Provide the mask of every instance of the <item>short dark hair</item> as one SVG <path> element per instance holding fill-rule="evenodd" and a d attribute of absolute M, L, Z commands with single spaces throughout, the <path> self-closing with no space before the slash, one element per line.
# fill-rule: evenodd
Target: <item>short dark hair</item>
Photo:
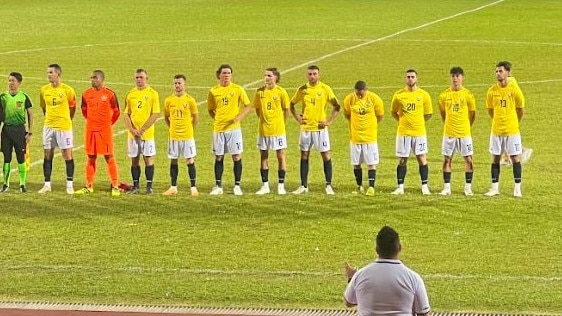
<path fill-rule="evenodd" d="M 464 77 L 464 71 L 461 67 L 457 66 L 450 68 L 450 74 L 453 75 L 463 75 Z"/>
<path fill-rule="evenodd" d="M 307 67 L 307 70 L 316 70 L 320 71 L 319 67 L 315 65 L 311 65 Z"/>
<path fill-rule="evenodd" d="M 138 68 L 135 72 L 136 73 L 145 73 L 148 77 L 148 74 L 146 70 L 142 68 Z"/>
<path fill-rule="evenodd" d="M 417 76 L 417 71 L 414 69 L 409 69 L 405 71 L 407 72 L 405 73 L 415 73 Z"/>
<path fill-rule="evenodd" d="M 18 72 L 12 72 L 8 75 L 14 77 L 18 82 L 22 82 L 23 78 L 22 74 Z"/>
<path fill-rule="evenodd" d="M 105 75 L 103 71 L 101 70 L 97 69 L 92 72 L 92 73 L 97 75 L 103 79 L 101 80 L 105 79 Z"/>
<path fill-rule="evenodd" d="M 276 83 L 278 83 L 280 81 L 281 75 L 277 68 L 273 67 L 269 68 L 266 68 L 266 71 L 268 71 L 272 72 L 275 77 L 276 75 Z"/>
<path fill-rule="evenodd" d="M 62 69 L 60 65 L 55 63 L 48 65 L 49 68 L 54 68 L 56 70 L 57 74 L 61 75 L 62 73 Z"/>
<path fill-rule="evenodd" d="M 501 61 L 497 63 L 496 67 L 503 67 L 505 70 L 510 71 L 511 71 L 511 66 L 512 66 L 510 62 L 508 61 Z"/>
<path fill-rule="evenodd" d="M 218 80 L 220 78 L 220 74 L 223 68 L 224 69 L 230 69 L 231 73 L 233 73 L 233 71 L 232 67 L 228 64 L 221 64 L 218 68 L 216 72 L 216 76 Z"/>
<path fill-rule="evenodd" d="M 354 89 L 357 90 L 365 90 L 367 89 L 367 85 L 365 81 L 360 81 L 362 80 L 355 82 Z"/>
<path fill-rule="evenodd" d="M 174 77 L 174 79 L 184 79 L 182 80 L 186 81 L 186 76 L 182 74 L 176 74 Z"/>
<path fill-rule="evenodd" d="M 379 256 L 383 258 L 391 258 L 395 256 L 399 253 L 400 249 L 400 243 L 399 234 L 391 227 L 386 225 L 381 228 L 376 237 L 376 250 Z"/>

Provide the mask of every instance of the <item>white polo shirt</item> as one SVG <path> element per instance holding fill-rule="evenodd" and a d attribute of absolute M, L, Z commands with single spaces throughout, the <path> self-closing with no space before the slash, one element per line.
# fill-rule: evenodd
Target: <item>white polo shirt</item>
<path fill-rule="evenodd" d="M 344 296 L 346 301 L 357 306 L 359 316 L 393 315 L 398 316 L 409 316 L 417 314 L 424 314 L 430 312 L 430 307 L 426 289 L 423 281 L 419 274 L 405 266 L 400 260 L 382 259 L 376 259 L 374 262 L 358 270 L 352 278 L 345 291 Z"/>

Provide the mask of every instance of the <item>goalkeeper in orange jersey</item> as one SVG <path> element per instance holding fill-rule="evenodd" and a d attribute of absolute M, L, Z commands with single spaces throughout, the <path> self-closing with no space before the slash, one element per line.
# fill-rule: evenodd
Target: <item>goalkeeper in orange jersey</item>
<path fill-rule="evenodd" d="M 118 168 L 114 157 L 113 130 L 112 125 L 116 122 L 120 115 L 120 111 L 117 97 L 115 93 L 104 85 L 105 76 L 103 71 L 99 70 L 94 70 L 91 76 L 91 87 L 83 92 L 81 107 L 82 113 L 86 120 L 85 143 L 85 150 L 88 157 L 86 165 L 86 186 L 74 193 L 80 195 L 94 193 L 93 183 L 97 169 L 97 155 L 104 155 L 108 168 L 112 189 L 111 196 L 120 196 L 118 177 Z"/>

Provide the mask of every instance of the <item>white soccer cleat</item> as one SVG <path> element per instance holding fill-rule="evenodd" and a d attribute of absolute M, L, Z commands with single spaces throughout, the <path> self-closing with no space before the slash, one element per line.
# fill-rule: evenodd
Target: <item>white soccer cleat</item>
<path fill-rule="evenodd" d="M 210 195 L 222 195 L 223 193 L 223 188 L 221 187 L 216 186 L 211 190 Z"/>
<path fill-rule="evenodd" d="M 303 194 L 308 193 L 309 189 L 308 188 L 301 185 L 302 186 L 299 186 L 296 190 L 291 193 L 295 194 Z"/>
<path fill-rule="evenodd" d="M 447 196 L 451 195 L 451 190 L 449 189 L 443 189 L 439 194 L 443 196 Z M 423 188 L 422 191 L 423 193 Z"/>
<path fill-rule="evenodd" d="M 75 192 L 73 188 L 74 187 L 66 187 L 66 193 L 70 195 L 73 195 Z"/>
<path fill-rule="evenodd" d="M 431 195 L 431 193 L 427 185 L 422 185 L 421 190 L 423 195 Z M 449 193 L 450 195 L 450 192 Z"/>
<path fill-rule="evenodd" d="M 393 195 L 403 195 L 404 193 L 404 188 L 400 187 L 399 187 L 392 192 L 390 193 Z"/>
<path fill-rule="evenodd" d="M 326 185 L 325 190 L 326 194 L 329 195 L 335 195 L 335 193 L 331 185 Z"/>
<path fill-rule="evenodd" d="M 170 196 L 177 195 L 178 192 L 177 187 L 173 186 L 172 185 L 169 189 L 162 193 L 162 195 L 166 196 Z"/>
<path fill-rule="evenodd" d="M 277 191 L 279 195 L 285 195 L 287 194 L 284 184 L 278 184 L 278 188 Z"/>
<path fill-rule="evenodd" d="M 191 195 L 192 197 L 196 197 L 199 196 L 199 192 L 197 188 L 195 187 L 191 187 L 190 189 Z"/>
<path fill-rule="evenodd" d="M 242 196 L 243 194 L 241 187 L 239 185 L 235 185 L 233 189 L 233 194 L 236 196 Z"/>
<path fill-rule="evenodd" d="M 467 196 L 473 196 L 473 193 L 471 188 L 469 187 L 465 187 L 464 190 L 464 195 Z"/>
<path fill-rule="evenodd" d="M 258 195 L 262 195 L 269 194 L 271 192 L 269 186 L 264 185 L 254 194 Z"/>
<path fill-rule="evenodd" d="M 483 195 L 490 197 L 491 197 L 499 195 L 499 191 L 494 189 L 488 189 L 490 190 Z"/>
<path fill-rule="evenodd" d="M 41 188 L 38 192 L 40 194 L 45 194 L 49 192 L 51 192 L 51 187 L 49 186 L 45 186 Z"/>
<path fill-rule="evenodd" d="M 520 188 L 514 188 L 513 195 L 515 197 L 520 198 L 522 197 L 522 193 Z"/>

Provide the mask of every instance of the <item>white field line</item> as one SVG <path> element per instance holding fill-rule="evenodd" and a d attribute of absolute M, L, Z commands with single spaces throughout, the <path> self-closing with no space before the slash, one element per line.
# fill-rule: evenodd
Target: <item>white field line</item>
<path fill-rule="evenodd" d="M 419 30 L 435 24 L 478 11 L 496 5 L 505 1 L 506 0 L 498 0 L 488 4 L 472 9 L 464 11 L 442 18 L 429 22 L 413 27 L 407 28 L 391 34 L 371 40 L 339 50 L 324 55 L 289 68 L 281 72 L 283 75 L 309 65 L 328 58 L 350 51 L 398 36 L 410 32 Z M 242 85 L 246 88 L 261 83 L 263 79 L 261 79 Z M 66 48 L 78 48 L 85 47 L 99 46 L 102 44 L 88 44 L 90 45 L 78 46 L 71 46 Z M 44 49 L 38 49 L 15 51 L 13 53 L 33 52 L 43 50 Z M 31 163 L 31 167 L 44 162 L 41 158 Z M 115 133 L 115 136 L 120 135 L 126 132 L 126 130 L 122 130 Z M 84 148 L 84 144 L 72 149 L 74 151 Z M 8 53 L 0 53 L 0 55 L 5 55 Z M 62 154 L 58 153 L 54 156 L 59 156 Z M 16 169 L 11 171 L 13 172 L 18 170 Z"/>
<path fill-rule="evenodd" d="M 12 272 L 15 271 L 28 272 L 36 270 L 71 273 L 96 272 L 112 272 L 134 274 L 181 274 L 231 276 L 251 276 L 255 275 L 273 277 L 328 277 L 342 276 L 342 273 L 330 272 L 309 271 L 287 270 L 249 270 L 245 269 L 239 270 L 205 269 L 179 268 L 139 267 L 106 267 L 73 265 L 16 265 L 12 266 L 0 266 L 0 271 Z M 423 274 L 422 277 L 428 280 L 475 280 L 473 279 L 483 280 L 515 282 L 527 281 L 536 282 L 562 282 L 562 276 L 549 276 L 515 275 L 481 274 L 460 274 L 435 273 L 431 274 Z"/>

